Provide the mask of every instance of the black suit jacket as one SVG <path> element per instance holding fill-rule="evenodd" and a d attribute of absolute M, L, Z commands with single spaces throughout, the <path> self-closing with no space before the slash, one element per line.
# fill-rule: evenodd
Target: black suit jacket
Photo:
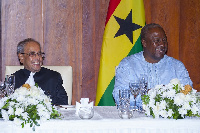
<path fill-rule="evenodd" d="M 35 73 L 34 78 L 35 83 L 37 83 L 40 88 L 45 91 L 44 93 L 49 96 L 52 100 L 52 104 L 61 105 L 67 105 L 68 103 L 68 98 L 65 90 L 63 86 L 62 87 L 63 81 L 61 75 L 57 72 L 43 67 L 42 66 L 40 71 Z M 26 69 L 20 69 L 14 73 L 15 77 L 15 89 L 21 87 L 27 80 L 28 79 L 31 72 L 32 71 L 30 71 Z"/>

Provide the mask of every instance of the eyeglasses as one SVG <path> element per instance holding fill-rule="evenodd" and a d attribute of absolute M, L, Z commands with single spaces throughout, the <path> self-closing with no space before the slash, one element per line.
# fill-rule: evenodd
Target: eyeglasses
<path fill-rule="evenodd" d="M 39 53 L 33 52 L 29 52 L 31 53 L 20 53 L 22 54 L 26 54 L 30 57 L 36 57 L 37 54 L 39 57 L 43 57 L 44 59 L 45 53 L 43 52 L 37 52 Z"/>

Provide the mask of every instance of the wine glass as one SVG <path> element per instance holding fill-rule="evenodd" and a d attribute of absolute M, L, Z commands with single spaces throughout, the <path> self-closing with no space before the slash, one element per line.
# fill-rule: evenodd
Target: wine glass
<path fill-rule="evenodd" d="M 13 75 L 6 75 L 5 79 L 6 91 L 6 92 L 8 96 L 14 93 L 15 81 L 15 76 Z"/>
<path fill-rule="evenodd" d="M 140 92 L 141 96 L 146 94 L 148 90 L 148 80 L 147 75 L 143 74 L 140 74 Z"/>
<path fill-rule="evenodd" d="M 148 78 L 146 74 L 140 74 L 140 82 L 139 80 L 140 84 L 144 85 L 142 87 L 146 89 L 147 91 L 148 82 Z"/>
<path fill-rule="evenodd" d="M 137 82 L 131 82 L 130 81 L 129 86 L 131 93 L 134 97 L 135 102 L 133 110 L 137 111 L 138 109 L 137 105 L 136 104 L 136 98 L 140 91 L 140 84 Z"/>
<path fill-rule="evenodd" d="M 140 74 L 140 91 L 141 97 L 147 93 L 148 91 L 148 79 L 146 74 Z M 144 110 L 142 106 L 140 106 L 139 109 L 141 112 L 144 112 Z"/>

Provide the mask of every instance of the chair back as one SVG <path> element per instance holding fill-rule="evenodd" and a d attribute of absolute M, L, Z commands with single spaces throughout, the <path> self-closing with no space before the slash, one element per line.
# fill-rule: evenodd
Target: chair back
<path fill-rule="evenodd" d="M 71 105 L 72 99 L 72 81 L 73 83 L 72 78 L 73 80 L 72 71 L 72 67 L 70 66 L 42 66 L 49 69 L 50 69 L 54 71 L 56 71 L 60 73 L 63 80 L 63 88 L 64 86 L 66 93 L 67 91 L 68 99 L 68 104 Z M 22 69 L 25 67 L 23 66 L 6 66 L 6 70 L 5 74 L 8 75 L 12 74 L 18 70 Z"/>

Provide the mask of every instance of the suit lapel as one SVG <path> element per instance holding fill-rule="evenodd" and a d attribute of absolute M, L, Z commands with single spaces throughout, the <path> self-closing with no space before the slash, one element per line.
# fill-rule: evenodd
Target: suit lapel
<path fill-rule="evenodd" d="M 30 71 L 26 69 L 22 69 L 13 74 L 18 77 L 16 78 L 15 79 L 15 88 L 18 88 L 22 86 L 27 80 L 30 74 Z"/>

